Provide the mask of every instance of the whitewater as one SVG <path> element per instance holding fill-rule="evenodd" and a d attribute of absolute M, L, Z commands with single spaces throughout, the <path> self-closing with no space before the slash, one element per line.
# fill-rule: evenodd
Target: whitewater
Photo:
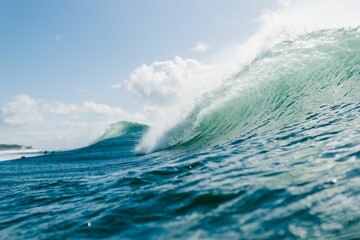
<path fill-rule="evenodd" d="M 222 62 L 210 71 L 212 76 L 195 90 L 164 108 L 168 115 L 161 115 L 148 125 L 131 122 L 121 122 L 111 125 L 95 143 L 83 148 L 43 156 L 0 162 L 0 239 L 235 239 L 356 239 L 360 237 L 360 96 L 360 1 L 330 1 L 283 1 L 278 11 L 266 12 L 259 20 L 262 26 L 256 34 L 230 54 L 221 58 Z"/>

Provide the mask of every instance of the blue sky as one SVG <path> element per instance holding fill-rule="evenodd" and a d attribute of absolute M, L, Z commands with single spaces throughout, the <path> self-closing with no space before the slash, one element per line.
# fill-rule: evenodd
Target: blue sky
<path fill-rule="evenodd" d="M 273 2 L 268 0 L 246 1 L 195 0 L 175 1 L 156 0 L 118 1 L 70 0 L 60 1 L 34 0 L 30 1 L 12 0 L 0 1 L 0 76 L 1 82 L 0 103 L 7 102 L 12 95 L 25 93 L 37 98 L 52 100 L 59 100 L 71 103 L 78 103 L 85 100 L 92 100 L 114 105 L 118 105 L 127 110 L 131 109 L 133 99 L 124 91 L 108 89 L 111 85 L 127 79 L 130 73 L 141 64 L 161 60 L 171 59 L 176 55 L 200 58 L 204 56 L 195 56 L 187 51 L 198 41 L 203 41 L 220 48 L 229 44 L 241 42 L 256 30 L 254 20 L 260 15 L 262 10 L 273 6 Z"/>
<path fill-rule="evenodd" d="M 142 110 L 144 103 L 126 87 L 114 88 L 110 87 L 128 80 L 132 72 L 143 64 L 150 64 L 156 61 L 165 61 L 180 56 L 185 59 L 194 59 L 207 63 L 216 58 L 217 54 L 228 47 L 243 42 L 256 32 L 258 26 L 256 20 L 264 9 L 276 8 L 276 0 L 260 0 L 245 1 L 237 0 L 183 0 L 179 1 L 169 0 L 138 0 L 132 1 L 116 0 L 34 0 L 30 1 L 16 0 L 1 0 L 0 5 L 0 106 L 4 118 L 0 127 L 0 141 L 16 141 L 16 137 L 25 131 L 31 137 L 42 131 L 30 132 L 35 126 L 25 126 L 26 124 L 11 124 L 4 117 L 17 111 L 9 106 L 21 106 L 25 102 L 29 104 L 34 100 L 38 112 L 46 108 L 46 118 L 58 118 L 50 115 L 56 111 L 49 106 L 57 101 L 57 107 L 61 104 L 67 104 L 67 109 L 73 104 L 89 112 L 89 102 L 101 105 L 103 113 L 106 105 L 123 110 L 131 114 Z M 28 109 L 15 117 L 27 116 L 32 111 Z M 66 117 L 63 113 L 61 119 L 72 117 L 68 109 Z M 11 101 L 21 100 L 11 105 Z M 195 49 L 197 43 L 199 52 Z M 89 113 L 88 119 L 92 121 Z"/>

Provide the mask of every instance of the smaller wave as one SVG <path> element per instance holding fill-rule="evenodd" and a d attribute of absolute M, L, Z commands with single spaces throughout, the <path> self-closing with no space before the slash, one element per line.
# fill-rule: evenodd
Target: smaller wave
<path fill-rule="evenodd" d="M 96 143 L 107 139 L 119 137 L 123 135 L 135 132 L 145 131 L 150 127 L 147 125 L 143 124 L 134 122 L 120 121 L 121 122 L 114 123 L 109 125 L 106 129 L 102 136 L 101 136 L 93 143 Z"/>

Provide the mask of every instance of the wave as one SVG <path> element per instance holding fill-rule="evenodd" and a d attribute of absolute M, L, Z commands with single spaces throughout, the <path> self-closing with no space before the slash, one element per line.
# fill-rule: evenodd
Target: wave
<path fill-rule="evenodd" d="M 204 146 L 210 146 L 232 140 L 250 133 L 255 129 L 266 131 L 284 124 L 298 121 L 305 118 L 309 112 L 317 111 L 322 105 L 332 103 L 341 102 L 345 96 L 349 98 L 357 98 L 360 52 L 359 36 L 360 16 L 356 11 L 360 6 L 360 2 L 351 0 L 337 1 L 283 1 L 279 9 L 273 12 L 266 12 L 260 19 L 262 25 L 259 31 L 240 47 L 235 56 L 228 57 L 227 61 L 236 65 L 238 70 L 222 81 L 220 86 L 195 100 L 193 106 L 185 110 L 178 106 L 172 106 L 179 112 L 186 112 L 185 117 L 180 117 L 172 125 L 152 127 L 137 146 L 136 151 L 146 153 L 170 147 L 185 145 Z M 357 101 L 353 99 L 348 101 Z"/>
<path fill-rule="evenodd" d="M 114 123 L 109 125 L 106 129 L 102 136 L 99 137 L 94 143 L 99 142 L 107 139 L 121 137 L 119 136 L 136 132 L 145 132 L 149 127 L 148 125 L 134 122 L 120 121 L 121 122 Z"/>
<path fill-rule="evenodd" d="M 282 125 L 304 120 L 309 113 L 319 111 L 320 107 L 327 104 L 339 104 L 346 98 L 357 102 L 358 98 L 360 74 L 360 29 L 356 27 L 330 30 L 324 30 L 301 35 L 295 39 L 284 41 L 265 51 L 233 77 L 224 82 L 222 87 L 202 97 L 187 117 L 165 132 L 160 138 L 156 139 L 156 145 L 152 148 L 145 149 L 145 151 L 152 151 L 180 145 L 193 145 L 197 147 L 211 146 L 217 144 L 246 135 L 257 129 L 268 131 Z"/>
<path fill-rule="evenodd" d="M 349 102 L 358 100 L 360 73 L 360 33 L 359 28 L 322 31 L 304 35 L 292 41 L 283 42 L 272 49 L 264 53 L 235 76 L 227 81 L 224 87 L 204 97 L 186 119 L 170 130 L 158 141 L 157 148 L 165 148 L 171 146 L 196 143 L 207 146 L 220 143 L 247 134 L 255 129 L 266 131 L 288 124 L 305 119 L 308 113 L 319 111 L 320 107 L 326 104 L 338 104 L 346 98 L 353 98 Z"/>

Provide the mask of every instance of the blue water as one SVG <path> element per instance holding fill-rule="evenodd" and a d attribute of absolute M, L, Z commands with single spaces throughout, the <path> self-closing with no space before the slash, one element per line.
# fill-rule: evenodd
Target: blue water
<path fill-rule="evenodd" d="M 150 129 L 146 126 L 130 124 L 118 134 L 105 134 L 101 141 L 85 148 L 0 163 L 0 239 L 241 239 L 360 239 L 360 41 L 358 29 L 338 29 L 310 33 L 289 41 L 283 42 L 264 52 L 230 79 L 219 89 L 203 97 L 185 119 L 169 130 L 158 140 L 153 151 L 145 154 L 135 150 Z M 255 83 L 244 88 L 243 81 Z M 317 42 L 305 47 L 301 43 Z"/>

